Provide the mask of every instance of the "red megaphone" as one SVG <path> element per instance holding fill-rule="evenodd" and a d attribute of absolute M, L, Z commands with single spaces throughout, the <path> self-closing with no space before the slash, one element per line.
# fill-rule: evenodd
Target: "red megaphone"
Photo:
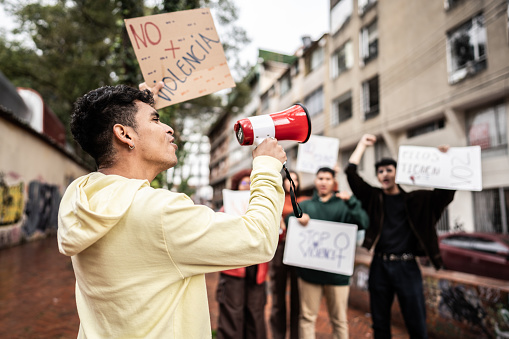
<path fill-rule="evenodd" d="M 237 121 L 234 126 L 234 130 L 238 141 L 240 145 L 251 145 L 254 143 L 258 144 L 268 137 L 274 137 L 279 140 L 293 140 L 302 143 L 307 142 L 311 134 L 311 121 L 307 110 L 302 104 L 295 104 L 295 105 L 283 111 L 275 113 L 250 117 Z"/>

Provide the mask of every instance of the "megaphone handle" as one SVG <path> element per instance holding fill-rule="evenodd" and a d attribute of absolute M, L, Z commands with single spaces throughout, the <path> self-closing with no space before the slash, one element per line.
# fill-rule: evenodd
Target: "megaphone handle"
<path fill-rule="evenodd" d="M 291 177 L 291 176 L 286 166 L 286 160 L 284 164 L 283 163 L 283 168 L 286 174 L 286 178 L 289 180 L 290 184 L 290 193 L 291 201 L 294 213 L 294 214 L 297 218 L 301 218 L 303 213 L 301 208 L 297 202 L 296 203 L 295 190 L 295 184 Z"/>

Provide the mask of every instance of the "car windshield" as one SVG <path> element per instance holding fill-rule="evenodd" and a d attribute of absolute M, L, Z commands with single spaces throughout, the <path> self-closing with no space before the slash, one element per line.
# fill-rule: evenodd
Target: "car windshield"
<path fill-rule="evenodd" d="M 474 236 L 452 236 L 451 237 L 442 239 L 442 243 L 452 246 L 465 249 L 470 250 L 481 252 L 497 254 L 509 254 L 509 249 L 507 245 L 509 245 L 509 239 L 501 238 L 499 239 L 503 242 L 498 242 L 488 239 L 480 237 Z"/>

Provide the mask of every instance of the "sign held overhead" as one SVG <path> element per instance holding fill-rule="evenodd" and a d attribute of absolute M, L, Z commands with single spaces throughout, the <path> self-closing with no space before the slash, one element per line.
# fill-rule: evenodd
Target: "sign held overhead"
<path fill-rule="evenodd" d="M 164 85 L 157 95 L 155 107 L 157 109 L 202 96 L 227 88 L 236 87 L 228 67 L 221 42 L 216 31 L 209 8 L 201 8 L 192 10 L 182 11 L 135 18 L 125 20 L 126 27 L 146 84 L 151 87 L 160 81 L 164 81 Z"/>
<path fill-rule="evenodd" d="M 481 149 L 479 146 L 461 147 L 452 147 L 445 153 L 440 151 L 434 147 L 406 146 L 399 146 L 398 164 L 396 172 L 396 183 L 403 184 L 456 190 L 477 191 L 482 191 Z"/>

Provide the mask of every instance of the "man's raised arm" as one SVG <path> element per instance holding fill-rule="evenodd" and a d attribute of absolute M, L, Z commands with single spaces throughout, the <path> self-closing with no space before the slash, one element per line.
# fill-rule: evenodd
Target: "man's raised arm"
<path fill-rule="evenodd" d="M 371 146 L 375 144 L 376 140 L 376 136 L 369 134 L 364 134 L 358 143 L 357 146 L 349 159 L 349 163 L 356 164 L 354 165 L 359 165 L 360 162 L 365 151 L 368 146 Z"/>

